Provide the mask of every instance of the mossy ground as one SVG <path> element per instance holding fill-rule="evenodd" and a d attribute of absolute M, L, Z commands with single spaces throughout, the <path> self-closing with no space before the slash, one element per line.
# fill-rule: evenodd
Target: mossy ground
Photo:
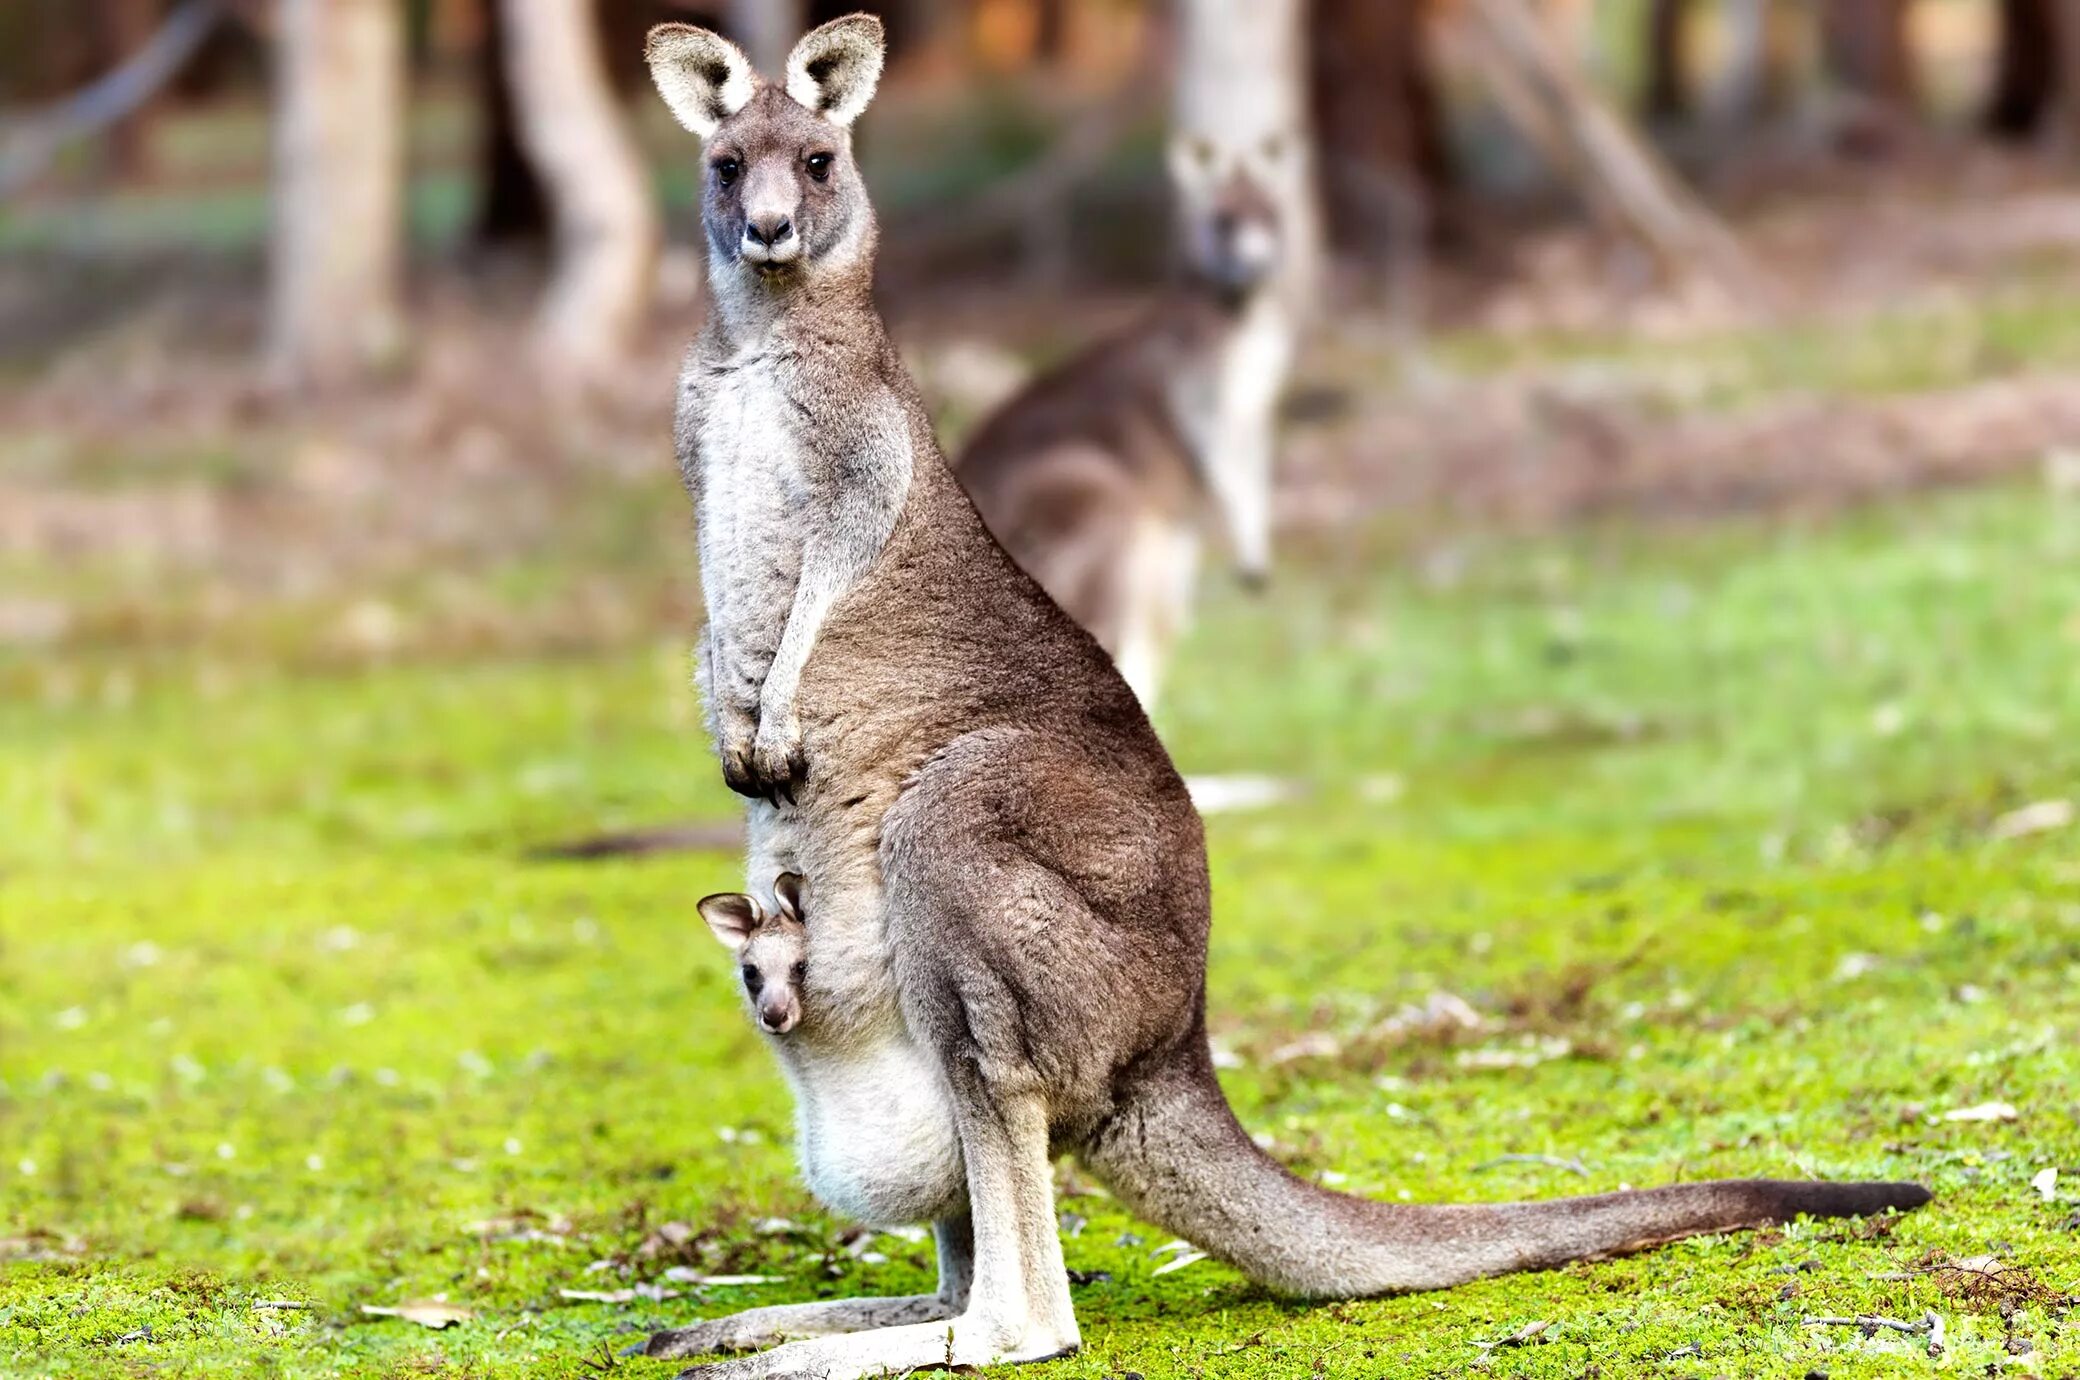
<path fill-rule="evenodd" d="M 1938 1193 L 1924 1212 L 1866 1224 L 1807 1223 L 1418 1297 L 1309 1308 L 1276 1301 L 1212 1261 L 1156 1276 L 1162 1237 L 1065 1174 L 1085 1352 L 1034 1376 L 1829 1375 L 2080 1374 L 2080 959 L 2080 827 L 2013 834 L 2015 809 L 2080 792 L 2080 502 L 2032 486 L 1909 501 L 1825 524 L 1602 531 L 1531 542 L 1476 539 L 1414 559 L 1391 543 L 1296 552 L 1268 602 L 1214 591 L 1159 722 L 1186 771 L 1264 773 L 1302 785 L 1299 799 L 1209 824 L 1217 904 L 1210 1001 L 1237 1108 L 1294 1165 L 1381 1198 L 1504 1198 L 1747 1174 L 1920 1178 Z M 679 630 L 540 658 L 495 651 L 293 671 L 256 648 L 81 646 L 0 663 L 0 1290 L 0 1374 L 663 1376 L 675 1366 L 613 1354 L 652 1327 L 761 1301 L 916 1289 L 930 1274 L 926 1247 L 892 1236 L 847 1244 L 792 1178 L 787 1101 L 691 903 L 737 878 L 719 852 L 585 864 L 530 861 L 529 846 L 602 828 L 732 813 L 701 741 Z M 558 1292 L 649 1283 L 674 1263 L 786 1282 L 620 1304 L 564 1302 Z M 1382 1034 L 1383 1017 L 1442 991 L 1465 998 L 1490 1024 L 1477 1032 Z M 1939 1360 L 1922 1337 L 1800 1325 L 1810 1315 L 1933 1313 L 1948 1334 Z M 359 1310 L 439 1294 L 477 1316 L 438 1334 Z M 2008 1271 L 1992 1281 L 1932 1267 L 1988 1254 Z M 2013 1104 L 2014 1121 L 1942 1120 L 1989 1101 Z M 1484 1347 L 1536 1321 L 1552 1324 L 1526 1346 Z M 2058 1167 L 2055 1203 L 2030 1186 Z"/>

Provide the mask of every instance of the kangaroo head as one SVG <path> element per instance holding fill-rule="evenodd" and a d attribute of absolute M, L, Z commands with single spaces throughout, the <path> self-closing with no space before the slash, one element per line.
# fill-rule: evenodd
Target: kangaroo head
<path fill-rule="evenodd" d="M 851 150 L 850 127 L 872 99 L 884 62 L 884 30 L 878 17 L 856 14 L 829 22 L 803 36 L 788 58 L 784 87 L 763 80 L 740 49 L 711 31 L 684 24 L 661 24 L 649 33 L 645 55 L 656 87 L 679 122 L 704 140 L 703 223 L 710 250 L 710 278 L 782 290 L 812 278 L 858 271 L 870 264 L 874 234 L 873 211 Z"/>
<path fill-rule="evenodd" d="M 1284 249 L 1284 228 L 1276 191 L 1286 180 L 1286 162 L 1296 155 L 1293 139 L 1280 131 L 1234 145 L 1197 135 L 1182 135 L 1172 141 L 1167 161 L 1175 191 L 1186 266 L 1193 276 L 1231 299 L 1246 296 L 1270 277 Z"/>

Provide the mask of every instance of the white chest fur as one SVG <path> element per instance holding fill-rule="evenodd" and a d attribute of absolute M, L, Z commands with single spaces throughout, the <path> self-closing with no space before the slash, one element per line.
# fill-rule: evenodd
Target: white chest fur
<path fill-rule="evenodd" d="M 759 352 L 744 352 L 724 370 L 703 381 L 700 412 L 694 435 L 699 465 L 698 537 L 703 588 L 712 620 L 736 614 L 748 620 L 771 621 L 775 636 L 785 604 L 773 610 L 760 607 L 790 592 L 797 570 L 777 568 L 794 562 L 776 559 L 798 553 L 791 517 L 799 509 L 806 483 L 795 408 L 786 395 L 781 366 Z"/>
<path fill-rule="evenodd" d="M 819 1200 L 838 1213 L 875 1225 L 923 1223 L 943 1217 L 960 1205 L 966 1194 L 964 1166 L 956 1138 L 950 1097 L 936 1063 L 904 1032 L 895 1032 L 865 1046 L 834 1053 L 783 1054 L 783 1061 L 797 1098 L 798 1151 L 805 1179 Z"/>

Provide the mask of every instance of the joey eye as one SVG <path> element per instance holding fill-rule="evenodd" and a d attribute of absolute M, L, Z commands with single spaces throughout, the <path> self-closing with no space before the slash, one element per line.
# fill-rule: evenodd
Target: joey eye
<path fill-rule="evenodd" d="M 792 965 L 790 973 L 791 980 L 798 984 L 806 977 L 806 961 L 798 961 Z"/>
<path fill-rule="evenodd" d="M 811 177 L 819 183 L 827 180 L 834 162 L 833 155 L 827 152 L 818 152 L 808 156 L 805 162 L 806 169 Z"/>
<path fill-rule="evenodd" d="M 742 979 L 747 990 L 754 995 L 758 993 L 763 984 L 762 976 L 756 967 L 746 963 L 741 969 Z"/>
<path fill-rule="evenodd" d="M 741 172 L 741 163 L 737 158 L 725 156 L 714 161 L 711 166 L 719 185 L 725 188 L 735 184 Z"/>

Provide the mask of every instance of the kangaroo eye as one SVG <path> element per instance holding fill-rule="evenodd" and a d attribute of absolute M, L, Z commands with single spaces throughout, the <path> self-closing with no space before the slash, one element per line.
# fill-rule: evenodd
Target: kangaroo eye
<path fill-rule="evenodd" d="M 737 181 L 741 171 L 741 162 L 733 157 L 724 157 L 718 159 L 711 165 L 719 184 L 724 187 L 729 187 Z"/>
<path fill-rule="evenodd" d="M 763 984 L 761 975 L 755 966 L 747 964 L 742 966 L 741 971 L 743 981 L 748 991 L 755 994 L 759 991 Z"/>
<path fill-rule="evenodd" d="M 790 972 L 791 979 L 798 984 L 806 977 L 806 961 L 799 961 L 792 965 Z"/>
<path fill-rule="evenodd" d="M 806 168 L 812 178 L 820 183 L 827 180 L 834 160 L 830 153 L 819 152 L 809 156 L 806 160 Z"/>

